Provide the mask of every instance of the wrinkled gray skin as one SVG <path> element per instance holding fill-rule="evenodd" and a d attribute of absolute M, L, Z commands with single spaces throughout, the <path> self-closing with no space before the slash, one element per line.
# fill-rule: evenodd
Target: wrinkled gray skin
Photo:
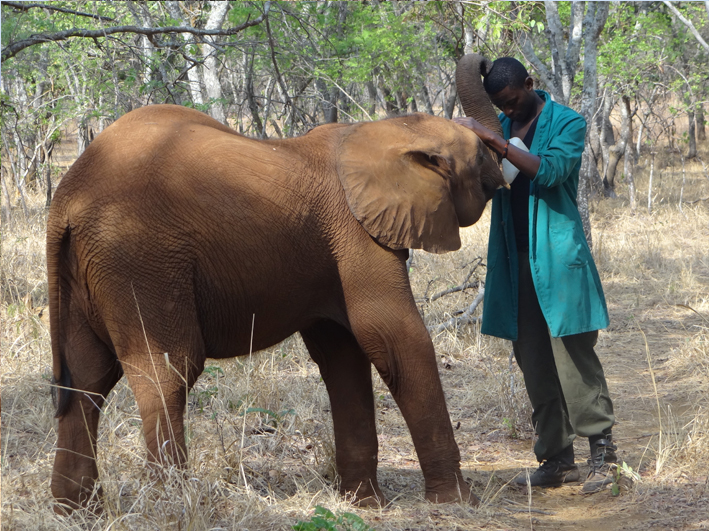
<path fill-rule="evenodd" d="M 501 136 L 503 135 L 501 124 L 488 95 L 485 91 L 482 82 L 482 76 L 486 75 L 492 67 L 492 61 L 478 54 L 465 54 L 458 63 L 456 73 L 456 83 L 461 104 L 466 115 L 475 119 L 482 125 Z M 500 162 L 500 156 L 492 150 L 488 150 Z"/>

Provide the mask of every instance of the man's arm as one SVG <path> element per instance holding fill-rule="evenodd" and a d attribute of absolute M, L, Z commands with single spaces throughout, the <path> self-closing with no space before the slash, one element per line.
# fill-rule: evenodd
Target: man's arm
<path fill-rule="evenodd" d="M 549 188 L 562 184 L 570 175 L 572 171 L 582 157 L 585 143 L 586 125 L 585 119 L 579 114 L 569 111 L 553 126 L 554 134 L 549 143 L 540 154 L 541 162 L 537 173 L 534 179 L 535 184 Z"/>

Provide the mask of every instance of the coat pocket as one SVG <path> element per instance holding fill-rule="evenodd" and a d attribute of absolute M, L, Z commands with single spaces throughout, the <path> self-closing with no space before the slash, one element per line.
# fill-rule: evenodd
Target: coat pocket
<path fill-rule="evenodd" d="M 584 237 L 579 233 L 579 229 L 574 221 L 569 220 L 553 224 L 550 228 L 550 239 L 554 249 L 554 254 L 560 257 L 561 260 L 569 269 L 585 267 L 588 263 L 590 259 L 590 254 Z"/>

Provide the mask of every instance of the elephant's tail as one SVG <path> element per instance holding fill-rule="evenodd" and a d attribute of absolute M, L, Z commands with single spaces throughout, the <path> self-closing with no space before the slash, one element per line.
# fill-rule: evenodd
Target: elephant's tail
<path fill-rule="evenodd" d="M 52 225 L 50 221 L 47 236 L 47 251 L 46 255 L 47 263 L 49 307 L 50 332 L 53 363 L 52 396 L 56 410 L 55 417 L 62 417 L 66 412 L 70 403 L 72 379 L 66 361 L 63 338 L 64 332 L 62 328 L 63 324 L 67 322 L 65 314 L 69 307 L 70 289 L 67 282 L 63 281 L 64 275 L 62 269 L 65 268 L 70 258 L 71 229 L 68 225 L 62 228 L 52 230 Z"/>

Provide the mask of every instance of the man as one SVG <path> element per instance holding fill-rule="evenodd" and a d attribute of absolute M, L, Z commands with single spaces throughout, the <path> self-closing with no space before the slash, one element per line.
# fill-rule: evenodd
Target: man
<path fill-rule="evenodd" d="M 576 198 L 586 127 L 584 118 L 569 108 L 552 101 L 546 92 L 534 89 L 534 82 L 520 62 L 506 56 L 495 61 L 483 84 L 492 101 L 503 112 L 500 116 L 504 138 L 486 128 L 471 118 L 456 118 L 456 122 L 473 130 L 484 143 L 499 153 L 520 171 L 508 189 L 499 189 L 493 199 L 482 329 L 483 333 L 512 340 L 515 357 L 522 371 L 533 409 L 532 419 L 538 438 L 533 449 L 541 466 L 528 478 L 532 486 L 551 487 L 579 480 L 579 471 L 574 462 L 573 441 L 577 435 L 590 438 L 590 474 L 584 483 L 583 492 L 597 492 L 612 481 L 607 465 L 617 460 L 611 432 L 614 421 L 613 410 L 601 364 L 594 350 L 599 330 L 608 326 L 608 314 L 600 280 L 585 238 Z M 529 152 L 510 143 L 512 137 L 522 139 Z M 526 485 L 526 475 L 519 475 L 515 482 Z"/>

